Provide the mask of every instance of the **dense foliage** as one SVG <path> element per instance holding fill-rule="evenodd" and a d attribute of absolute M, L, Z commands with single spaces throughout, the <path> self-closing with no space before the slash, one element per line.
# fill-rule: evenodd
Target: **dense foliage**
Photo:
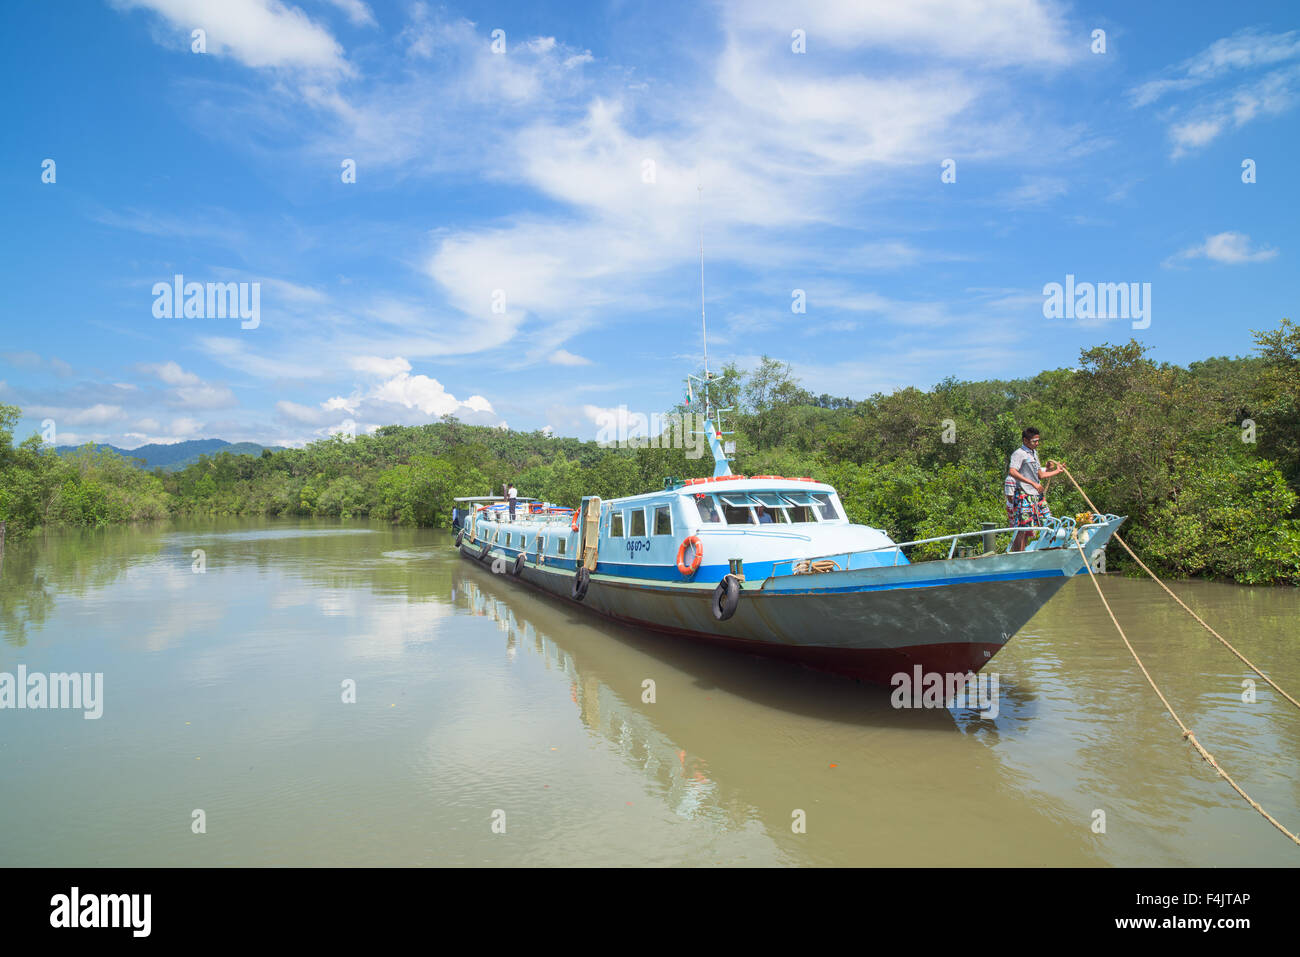
<path fill-rule="evenodd" d="M 885 529 L 899 541 L 976 528 L 981 521 L 1005 522 L 1000 490 L 1007 460 L 1026 424 L 1042 429 L 1041 459 L 1063 459 L 1100 509 L 1131 517 L 1125 535 L 1155 568 L 1175 574 L 1225 578 L 1247 583 L 1300 583 L 1300 427 L 1300 328 L 1284 319 L 1277 330 L 1257 333 L 1258 357 L 1208 359 L 1185 368 L 1154 363 L 1137 342 L 1084 350 L 1078 368 L 1046 371 L 1028 380 L 968 382 L 947 379 L 928 391 L 910 388 L 857 401 L 806 392 L 784 364 L 768 359 L 748 374 L 730 367 L 715 387 L 715 399 L 737 408 L 731 421 L 740 450 L 734 469 L 745 474 L 810 475 L 836 485 L 852 519 Z M 63 458 L 42 447 L 37 436 L 12 446 L 18 409 L 0 405 L 0 517 L 14 534 L 54 525 L 98 525 L 182 515 L 341 516 L 423 525 L 446 524 L 454 496 L 491 494 L 512 479 L 522 494 L 574 506 L 585 493 L 610 498 L 660 488 L 664 477 L 712 474 L 709 456 L 691 459 L 681 448 L 604 449 L 594 442 L 466 425 L 450 418 L 422 427 L 385 427 L 350 441 L 340 437 L 258 457 L 220 453 L 172 473 L 138 471 L 124 458 L 87 448 Z M 1058 516 L 1082 511 L 1085 503 L 1062 476 L 1054 480 L 1048 498 Z M 1112 548 L 1112 565 L 1124 557 Z"/>

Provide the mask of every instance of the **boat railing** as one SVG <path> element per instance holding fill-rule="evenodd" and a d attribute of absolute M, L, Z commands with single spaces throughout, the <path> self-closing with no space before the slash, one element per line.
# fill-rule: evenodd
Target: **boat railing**
<path fill-rule="evenodd" d="M 852 556 L 893 549 L 894 555 L 890 566 L 896 566 L 904 548 L 947 541 L 951 542 L 947 557 L 950 561 L 954 557 L 958 542 L 963 538 L 993 536 L 1001 533 L 1038 532 L 1038 537 L 1026 547 L 1029 551 L 1069 545 L 1077 533 L 1104 526 L 1118 516 L 1094 514 L 1092 522 L 1077 526 L 1073 517 L 1050 518 L 1042 525 L 983 529 L 898 543 L 891 543 L 871 548 L 857 549 L 804 558 L 792 559 L 773 563 L 772 577 L 823 571 L 849 570 Z M 829 562 L 835 567 L 825 567 Z M 1006 551 L 1010 553 L 1010 543 Z"/>

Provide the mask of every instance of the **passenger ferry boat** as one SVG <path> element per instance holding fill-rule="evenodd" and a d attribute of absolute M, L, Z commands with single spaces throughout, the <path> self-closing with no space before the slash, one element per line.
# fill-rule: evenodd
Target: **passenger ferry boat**
<path fill-rule="evenodd" d="M 513 522 L 499 500 L 473 507 L 454 543 L 463 557 L 487 563 L 524 583 L 622 623 L 779 658 L 881 684 L 900 673 L 963 675 L 978 672 L 1070 577 L 1083 572 L 1124 519 L 1110 514 L 1047 519 L 1023 552 L 994 552 L 993 535 L 1017 529 L 983 529 L 898 544 L 882 530 L 850 522 L 834 487 L 813 479 L 732 475 L 716 413 L 709 407 L 707 357 L 703 383 L 706 437 L 715 462 L 712 478 L 666 479 L 662 490 L 607 501 L 585 496 L 577 510 L 522 500 Z M 909 561 L 905 548 L 951 541 L 946 559 Z M 976 547 L 958 549 L 961 539 L 981 540 L 982 552 Z"/>

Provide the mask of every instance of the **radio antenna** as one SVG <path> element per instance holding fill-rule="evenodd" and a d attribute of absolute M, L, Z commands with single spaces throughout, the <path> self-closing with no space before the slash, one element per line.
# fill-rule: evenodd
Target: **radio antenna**
<path fill-rule="evenodd" d="M 706 416 L 709 410 L 708 389 L 707 389 L 709 377 L 707 351 L 707 324 L 705 312 L 704 271 L 703 224 L 702 195 L 702 182 L 697 186 L 699 197 L 699 233 L 700 267 L 701 315 L 703 334 L 704 360 L 704 371 L 706 402 Z"/>

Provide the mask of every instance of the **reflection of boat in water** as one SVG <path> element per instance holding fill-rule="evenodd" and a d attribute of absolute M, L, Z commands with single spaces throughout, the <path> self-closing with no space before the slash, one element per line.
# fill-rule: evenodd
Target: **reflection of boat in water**
<path fill-rule="evenodd" d="M 581 663 L 583 652 L 557 644 L 545 628 L 527 618 L 518 616 L 506 600 L 491 591 L 492 580 L 466 577 L 458 581 L 464 602 L 474 613 L 494 620 L 506 637 L 506 655 L 513 660 L 521 649 L 531 649 L 546 665 L 568 676 L 571 699 L 585 728 L 605 741 L 649 778 L 677 815 L 688 818 L 723 816 L 729 820 L 717 822 L 729 827 L 738 827 L 755 815 L 752 807 L 741 807 L 734 796 L 724 803 L 707 764 L 697 753 L 686 754 L 685 745 L 678 743 L 632 705 L 638 688 L 629 686 L 626 699 L 614 686 L 625 683 L 594 662 Z"/>
<path fill-rule="evenodd" d="M 916 864 L 917 841 L 941 844 L 943 861 L 975 864 L 1005 854 L 1005 832 L 961 836 L 951 814 L 936 826 L 934 789 L 951 781 L 952 762 L 969 753 L 965 735 L 979 734 L 976 761 L 961 765 L 963 784 L 991 802 L 1014 800 L 1021 780 L 996 750 L 985 751 L 1000 726 L 1016 727 L 1035 710 L 1033 689 L 1004 683 L 1005 708 L 995 723 L 945 709 L 895 709 L 888 689 L 866 689 L 811 671 L 795 671 L 767 661 L 696 646 L 642 630 L 577 620 L 564 604 L 530 594 L 480 565 L 468 563 L 453 579 L 458 606 L 493 623 L 485 630 L 502 635 L 491 644 L 511 661 L 531 659 L 559 678 L 539 685 L 568 699 L 591 740 L 636 773 L 677 819 L 708 825 L 695 834 L 722 859 L 747 863 Z M 816 804 L 817 826 L 798 838 L 791 833 L 791 810 Z M 1016 827 L 1054 826 L 1032 809 Z M 657 702 L 645 701 L 646 678 L 654 678 Z"/>
<path fill-rule="evenodd" d="M 979 670 L 1071 576 L 1085 571 L 1084 552 L 1090 561 L 1124 519 L 1108 514 L 1046 520 L 1024 552 L 994 552 L 993 536 L 1004 529 L 974 531 L 897 544 L 884 531 L 850 522 L 834 488 L 809 478 L 733 475 L 723 442 L 724 431 L 710 403 L 707 353 L 702 384 L 704 432 L 715 463 L 712 477 L 665 481 L 663 490 L 608 501 L 585 496 L 578 511 L 548 507 L 509 518 L 498 504 L 474 508 L 455 538 L 461 556 L 485 561 L 533 586 L 621 622 L 779 658 L 885 684 L 897 673 L 967 674 Z M 947 559 L 909 561 L 903 549 L 949 543 Z M 959 541 L 983 537 L 981 555 L 956 554 Z"/>

